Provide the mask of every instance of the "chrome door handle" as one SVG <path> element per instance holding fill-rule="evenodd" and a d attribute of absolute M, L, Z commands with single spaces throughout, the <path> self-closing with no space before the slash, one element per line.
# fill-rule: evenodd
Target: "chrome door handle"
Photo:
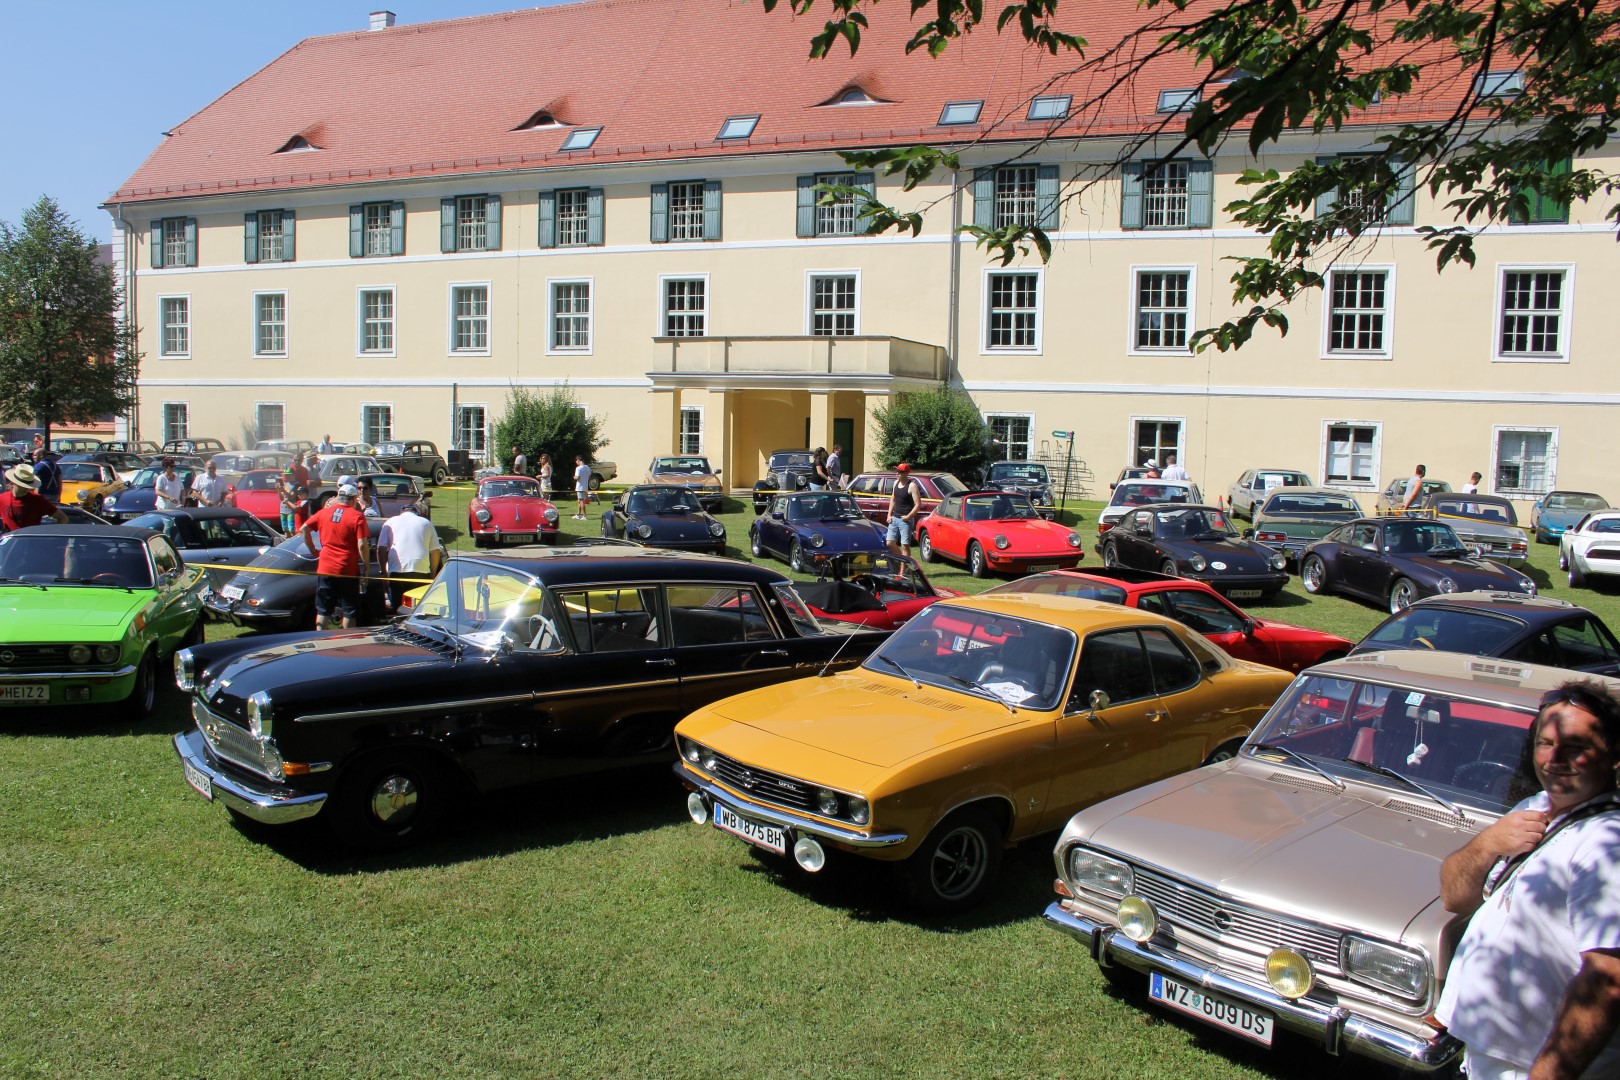
<path fill-rule="evenodd" d="M 774 650 L 762 650 L 756 654 L 760 656 L 787 658 L 788 652 L 782 649 L 776 649 Z"/>
<path fill-rule="evenodd" d="M 676 660 L 672 658 L 655 658 L 645 660 L 646 665 L 672 667 L 676 666 Z"/>

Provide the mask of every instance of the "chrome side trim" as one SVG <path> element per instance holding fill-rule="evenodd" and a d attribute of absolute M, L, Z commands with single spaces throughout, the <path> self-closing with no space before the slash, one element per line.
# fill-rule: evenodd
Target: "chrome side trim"
<path fill-rule="evenodd" d="M 703 794 L 712 802 L 722 802 L 739 814 L 801 833 L 817 836 L 861 848 L 891 847 L 905 843 L 909 837 L 904 833 L 865 833 L 849 828 L 832 825 L 798 814 L 741 799 L 688 767 L 685 761 L 677 761 L 673 769 L 680 779 Z"/>
<path fill-rule="evenodd" d="M 1427 1039 L 1360 1016 L 1341 1007 L 1332 1007 L 1306 999 L 1288 1000 L 1267 989 L 1232 978 L 1155 946 L 1152 942 L 1138 943 L 1109 926 L 1096 923 L 1066 908 L 1061 901 L 1053 901 L 1043 912 L 1047 926 L 1071 936 L 1085 946 L 1100 967 L 1117 963 L 1144 974 L 1157 971 L 1273 1014 L 1279 1025 L 1317 1039 L 1330 1054 L 1348 1050 L 1396 1067 L 1427 1073 L 1443 1068 L 1461 1053 L 1462 1043 L 1447 1032 L 1436 1031 Z"/>
<path fill-rule="evenodd" d="M 295 723 L 313 722 L 352 718 L 370 718 L 464 709 L 496 705 L 516 704 L 534 701 L 539 695 L 533 693 L 518 694 L 421 704 L 392 706 L 380 708 L 336 712 L 303 714 L 293 719 Z M 591 687 L 589 692 L 597 692 L 601 687 Z"/>
<path fill-rule="evenodd" d="M 328 796 L 324 793 L 297 795 L 283 786 L 272 784 L 251 784 L 226 775 L 218 768 L 207 750 L 205 738 L 200 731 L 192 730 L 174 735 L 173 746 L 183 765 L 188 765 L 209 779 L 215 802 L 220 803 L 250 819 L 268 824 L 283 824 L 311 817 L 320 812 Z"/>
<path fill-rule="evenodd" d="M 61 672 L 18 673 L 0 672 L 0 684 L 48 680 L 98 679 L 105 680 L 127 677 L 134 674 L 137 670 L 134 665 L 126 665 L 117 669 L 109 670 Z"/>

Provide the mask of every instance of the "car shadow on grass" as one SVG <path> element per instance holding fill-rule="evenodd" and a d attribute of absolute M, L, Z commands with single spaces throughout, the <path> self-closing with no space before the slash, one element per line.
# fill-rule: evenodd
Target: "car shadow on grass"
<path fill-rule="evenodd" d="M 174 734 L 191 726 L 188 699 L 171 685 L 160 685 L 154 711 L 143 719 L 134 717 L 127 702 L 102 705 L 64 706 L 45 708 L 8 708 L 0 713 L 0 734 L 7 736 L 57 738 L 82 738 L 137 737 Z M 159 678 L 164 680 L 166 673 L 160 669 Z"/>

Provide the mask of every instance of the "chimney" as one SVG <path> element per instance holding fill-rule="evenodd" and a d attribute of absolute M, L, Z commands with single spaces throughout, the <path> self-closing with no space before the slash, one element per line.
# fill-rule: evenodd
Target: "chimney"
<path fill-rule="evenodd" d="M 373 31 L 394 27 L 396 18 L 395 12 L 386 10 L 371 11 L 369 29 Z"/>

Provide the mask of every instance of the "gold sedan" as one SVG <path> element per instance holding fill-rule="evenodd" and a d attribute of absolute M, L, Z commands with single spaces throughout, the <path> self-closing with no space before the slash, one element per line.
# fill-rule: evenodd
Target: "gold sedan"
<path fill-rule="evenodd" d="M 678 774 L 689 788 L 689 814 L 815 873 L 833 850 L 892 862 L 901 888 L 916 907 L 937 912 L 965 909 L 981 900 L 994 881 L 1004 847 L 1061 827 L 1077 810 L 1116 794 L 1231 755 L 1292 678 L 1276 669 L 1236 660 L 1178 622 L 1118 605 L 1040 594 L 1004 594 L 943 601 L 920 612 L 856 670 L 757 689 L 700 709 L 677 725 Z"/>

